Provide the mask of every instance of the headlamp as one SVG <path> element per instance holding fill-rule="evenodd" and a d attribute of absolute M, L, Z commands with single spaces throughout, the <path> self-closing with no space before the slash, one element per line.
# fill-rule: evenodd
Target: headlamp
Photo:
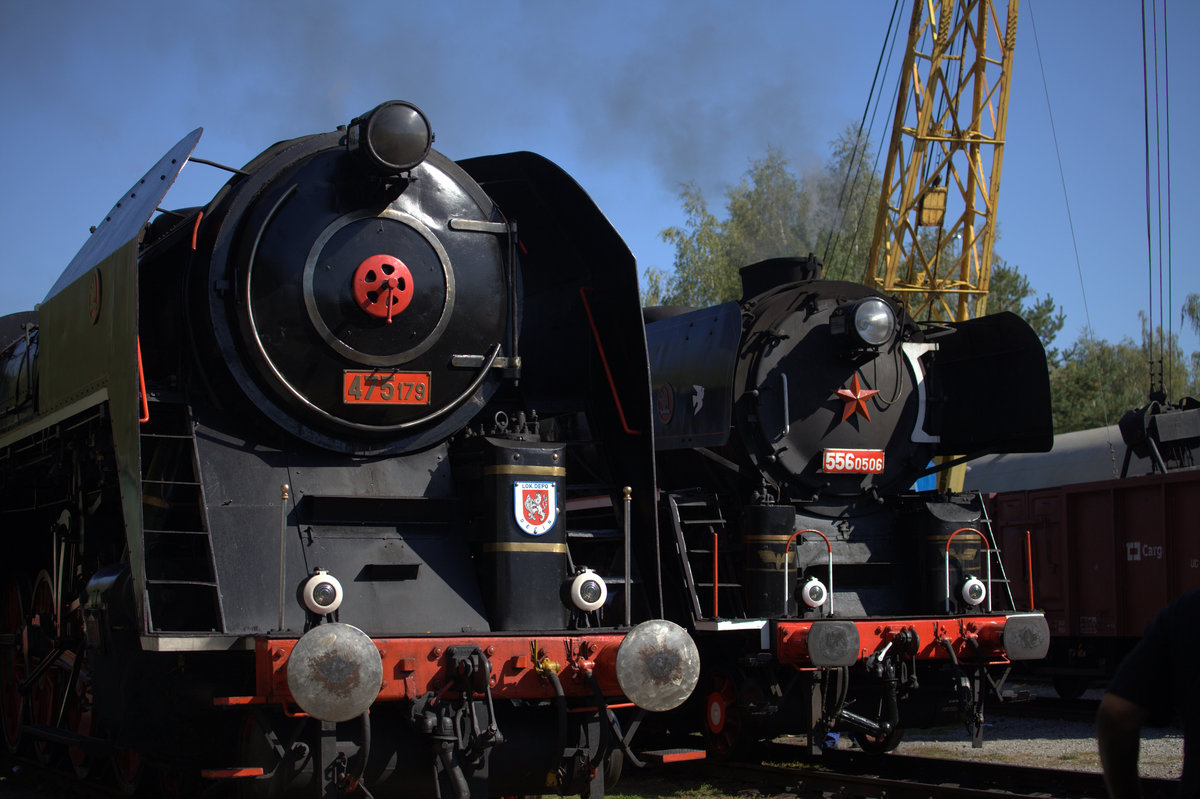
<path fill-rule="evenodd" d="M 349 152 L 363 158 L 377 171 L 386 176 L 396 176 L 417 166 L 427 157 L 434 139 L 428 120 L 420 109 L 410 103 L 399 101 L 388 101 L 350 123 L 347 130 L 347 147 Z"/>
<path fill-rule="evenodd" d="M 583 568 L 572 579 L 568 588 L 568 594 L 573 605 L 580 610 L 586 612 L 592 612 L 602 607 L 607 599 L 608 593 L 603 577 L 591 569 Z"/>
<path fill-rule="evenodd" d="M 893 306 L 882 297 L 868 297 L 834 310 L 830 320 L 831 333 L 844 336 L 857 346 L 862 347 L 878 348 L 893 340 L 898 331 L 897 317 Z"/>
<path fill-rule="evenodd" d="M 316 569 L 301 589 L 302 598 L 307 609 L 312 613 L 323 616 L 333 613 L 339 608 L 344 596 L 341 583 L 324 569 Z"/>
<path fill-rule="evenodd" d="M 983 582 L 976 577 L 970 576 L 964 582 L 961 591 L 961 595 L 965 602 L 972 606 L 978 606 L 985 600 L 987 593 L 987 589 Z"/>
<path fill-rule="evenodd" d="M 828 591 L 826 587 L 819 578 L 811 575 L 802 587 L 800 591 L 801 598 L 808 607 L 813 608 L 817 608 L 823 605 L 826 601 L 828 597 Z"/>

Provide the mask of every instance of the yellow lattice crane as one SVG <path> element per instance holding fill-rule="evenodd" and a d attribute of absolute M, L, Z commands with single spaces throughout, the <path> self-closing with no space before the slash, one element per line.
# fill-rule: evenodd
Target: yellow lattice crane
<path fill-rule="evenodd" d="M 937 321 L 963 321 L 985 314 L 995 233 L 995 219 L 1002 166 L 1012 61 L 1018 18 L 1018 0 L 1008 0 L 1006 18 L 1001 20 L 993 0 L 915 0 L 899 86 L 895 116 L 865 283 L 902 297 L 915 319 Z M 939 489 L 961 491 L 964 471 L 961 466 L 939 474 Z"/>
<path fill-rule="evenodd" d="M 900 84 L 895 117 L 865 283 L 902 297 L 916 319 L 960 322 L 985 313 L 1004 143 L 1012 60 L 1017 24 L 1018 0 L 1008 0 L 1006 19 L 1000 19 L 992 0 L 915 0 Z"/>

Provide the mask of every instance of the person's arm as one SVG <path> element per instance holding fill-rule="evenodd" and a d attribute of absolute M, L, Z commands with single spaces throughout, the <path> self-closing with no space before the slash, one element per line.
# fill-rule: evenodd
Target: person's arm
<path fill-rule="evenodd" d="M 1097 738 L 1100 760 L 1110 799 L 1123 799 L 1140 797 L 1138 762 L 1141 728 L 1148 718 L 1148 711 L 1136 703 L 1112 693 L 1104 693 L 1096 719 Z"/>

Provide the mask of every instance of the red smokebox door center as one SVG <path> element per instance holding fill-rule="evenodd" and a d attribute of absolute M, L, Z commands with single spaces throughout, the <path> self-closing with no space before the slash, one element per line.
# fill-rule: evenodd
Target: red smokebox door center
<path fill-rule="evenodd" d="M 353 279 L 353 292 L 355 300 L 361 309 L 373 316 L 385 319 L 390 323 L 393 317 L 404 311 L 412 300 L 414 290 L 411 272 L 403 262 L 391 255 L 377 254 L 365 259 L 356 270 Z"/>

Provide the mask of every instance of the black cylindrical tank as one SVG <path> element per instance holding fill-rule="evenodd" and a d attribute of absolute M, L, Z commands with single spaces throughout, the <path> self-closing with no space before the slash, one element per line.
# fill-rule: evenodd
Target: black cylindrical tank
<path fill-rule="evenodd" d="M 36 324 L 37 318 L 36 312 L 25 312 L 0 317 L 0 430 L 16 426 L 32 412 L 37 381 L 38 331 Z"/>
<path fill-rule="evenodd" d="M 481 530 L 477 558 L 484 599 L 493 631 L 514 630 L 563 629 L 568 623 L 568 611 L 558 596 L 568 571 L 565 510 L 565 449 L 558 444 L 477 436 L 463 452 L 467 469 L 479 482 L 468 476 L 467 490 L 476 485 Z"/>
<path fill-rule="evenodd" d="M 921 541 L 922 561 L 922 612 L 937 613 L 964 613 L 973 610 L 961 597 L 961 589 L 966 579 L 972 576 L 987 582 L 987 543 L 982 532 L 981 511 L 974 496 L 968 496 L 958 502 L 926 501 L 913 497 L 900 516 L 900 527 L 916 532 L 916 540 Z M 947 611 L 947 594 L 950 602 Z M 986 608 L 986 599 L 981 606 Z"/>
<path fill-rule="evenodd" d="M 796 513 L 792 505 L 760 505 L 748 505 L 743 511 L 739 522 L 743 547 L 744 564 L 743 577 L 748 615 L 753 616 L 777 616 L 785 612 L 785 580 L 794 578 L 791 568 L 793 560 L 788 542 L 795 529 Z"/>

